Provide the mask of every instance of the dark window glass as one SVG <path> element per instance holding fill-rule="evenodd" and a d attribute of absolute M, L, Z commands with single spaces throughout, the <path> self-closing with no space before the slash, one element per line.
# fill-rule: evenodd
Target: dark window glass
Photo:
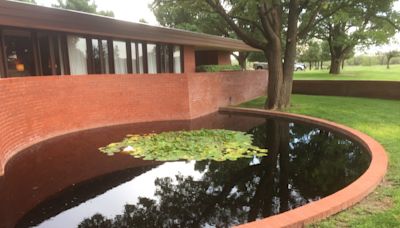
<path fill-rule="evenodd" d="M 4 71 L 5 69 L 3 57 L 3 50 L 2 41 L 2 37 L 0 37 L 0 78 L 5 77 L 5 73 Z M 1 32 L 0 34 L 1 36 Z"/>
<path fill-rule="evenodd" d="M 38 37 L 39 43 L 40 55 L 42 74 L 45 75 L 52 75 L 52 66 L 50 52 L 50 40 L 48 36 L 44 35 L 45 36 L 40 36 Z"/>
<path fill-rule="evenodd" d="M 161 68 L 160 66 L 161 72 L 162 73 L 167 73 L 171 72 L 170 69 L 170 49 L 168 45 L 160 45 L 160 62 Z"/>
<path fill-rule="evenodd" d="M 4 30 L 4 36 L 5 50 L 6 56 L 5 56 L 7 64 L 7 76 L 30 76 L 35 75 L 34 62 L 33 54 L 32 41 L 30 33 L 25 31 L 15 30 Z"/>
<path fill-rule="evenodd" d="M 131 43 L 131 51 L 132 61 L 131 59 L 132 63 L 132 72 L 134 73 L 138 73 L 137 60 L 137 56 L 136 45 L 135 43 Z"/>
<path fill-rule="evenodd" d="M 103 73 L 101 67 L 101 58 L 100 47 L 99 40 L 95 39 L 92 39 L 92 49 L 93 69 L 93 73 L 98 74 L 99 74 Z"/>
<path fill-rule="evenodd" d="M 59 66 L 59 68 L 58 66 L 61 75 L 64 75 L 66 73 L 64 67 L 64 62 L 63 48 L 62 48 L 65 43 L 63 45 L 63 39 L 59 36 L 57 36 L 56 39 L 55 44 L 56 42 L 56 47 L 55 49 L 57 50 L 56 54 L 56 58 L 58 58 Z"/>
<path fill-rule="evenodd" d="M 54 66 L 55 72 L 58 76 L 59 75 L 63 74 L 64 70 L 63 69 L 63 65 L 61 49 L 60 43 L 60 39 L 58 36 L 54 36 L 50 39 L 52 39 L 52 49 L 54 57 Z"/>
<path fill-rule="evenodd" d="M 54 36 L 45 34 L 39 34 L 38 38 L 41 69 L 42 75 L 60 75 L 64 73 L 63 64 L 61 64 L 62 62 L 62 58 L 60 44 L 60 40 L 58 36 Z"/>
<path fill-rule="evenodd" d="M 101 43 L 102 44 L 101 47 L 102 53 L 101 57 L 102 63 L 102 73 L 110 74 L 109 58 L 108 45 L 108 41 L 106 40 L 102 40 Z"/>

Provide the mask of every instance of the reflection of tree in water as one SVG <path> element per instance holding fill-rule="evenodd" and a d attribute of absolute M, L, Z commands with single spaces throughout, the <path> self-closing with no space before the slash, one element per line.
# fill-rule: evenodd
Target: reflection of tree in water
<path fill-rule="evenodd" d="M 204 227 L 208 226 L 221 227 L 228 227 L 288 210 L 329 194 L 346 185 L 360 175 L 360 170 L 365 169 L 368 164 L 368 158 L 363 158 L 360 149 L 352 143 L 326 131 L 308 127 L 302 127 L 275 120 L 267 120 L 266 124 L 251 130 L 255 137 L 253 142 L 258 146 L 270 149 L 267 157 L 224 162 L 208 161 L 196 162 L 195 170 L 202 172 L 203 176 L 199 180 L 189 176 L 178 175 L 175 180 L 168 178 L 157 179 L 155 183 L 156 187 L 156 199 L 140 198 L 137 204 L 125 206 L 124 213 L 112 219 L 108 219 L 98 214 L 82 222 L 79 227 Z"/>

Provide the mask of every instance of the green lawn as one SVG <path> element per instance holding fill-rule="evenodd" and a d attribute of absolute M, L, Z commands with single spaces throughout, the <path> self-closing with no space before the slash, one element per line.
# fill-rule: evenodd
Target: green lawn
<path fill-rule="evenodd" d="M 359 130 L 371 136 L 380 142 L 385 148 L 389 156 L 389 170 L 384 182 L 370 195 L 360 203 L 353 207 L 347 210 L 318 223 L 311 225 L 313 227 L 400 227 L 400 101 L 358 98 L 300 95 L 292 95 L 292 106 L 289 112 L 313 116 L 337 122 Z M 262 108 L 266 97 L 261 97 L 252 101 L 242 104 L 241 107 Z"/>
<path fill-rule="evenodd" d="M 378 65 L 373 66 L 345 66 L 345 67 L 341 74 L 337 75 L 330 75 L 327 70 L 311 70 L 301 71 L 295 72 L 294 77 L 295 80 L 375 80 L 396 81 L 400 81 L 400 65 L 391 65 L 390 69 L 386 69 L 386 66 Z"/>

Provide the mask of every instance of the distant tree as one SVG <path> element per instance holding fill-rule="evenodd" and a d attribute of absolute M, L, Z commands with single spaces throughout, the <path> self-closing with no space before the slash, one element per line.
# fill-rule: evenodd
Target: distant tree
<path fill-rule="evenodd" d="M 345 60 L 347 60 L 353 57 L 354 57 L 355 53 L 354 48 L 351 49 L 351 50 L 347 52 L 342 60 L 341 68 L 344 69 Z"/>
<path fill-rule="evenodd" d="M 332 1 L 320 0 L 287 0 L 283 1 L 269 0 L 250 1 L 246 0 L 206 0 L 213 10 L 219 14 L 240 39 L 252 47 L 263 50 L 268 61 L 269 72 L 268 89 L 268 98 L 264 108 L 273 109 L 285 109 L 289 107 L 292 89 L 294 65 L 296 58 L 296 52 L 298 41 L 306 39 L 311 35 L 310 31 L 314 29 L 316 25 L 339 10 L 343 6 L 335 7 L 330 7 Z M 322 15 L 319 13 L 325 8 L 329 13 Z M 343 5 L 348 4 L 348 1 L 344 1 Z"/>
<path fill-rule="evenodd" d="M 316 30 L 318 38 L 328 41 L 330 47 L 331 61 L 330 74 L 339 74 L 341 65 L 346 56 L 350 54 L 356 45 L 362 45 L 367 46 L 373 44 L 377 44 L 386 43 L 390 37 L 394 35 L 396 30 L 400 30 L 400 19 L 399 12 L 394 11 L 392 6 L 395 0 L 382 0 L 378 1 L 364 0 L 352 1 L 333 14 L 317 25 Z M 330 12 L 330 9 L 326 8 L 320 13 L 327 16 Z M 343 4 L 343 1 L 332 1 L 332 6 Z"/>
<path fill-rule="evenodd" d="M 51 6 L 58 8 L 67 9 L 84 12 L 96 14 L 105 16 L 114 17 L 114 13 L 111 11 L 97 11 L 97 6 L 95 2 L 95 1 L 90 2 L 90 0 L 57 0 L 59 4 L 54 4 Z"/>
<path fill-rule="evenodd" d="M 331 57 L 330 54 L 329 43 L 326 41 L 322 41 L 320 45 L 321 49 L 320 62 L 320 69 L 323 69 L 323 62 L 325 61 L 329 61 Z"/>
<path fill-rule="evenodd" d="M 265 53 L 259 52 L 251 52 L 248 57 L 248 61 L 255 62 L 266 62 L 267 60 L 264 54 Z"/>
<path fill-rule="evenodd" d="M 309 63 L 309 68 L 311 71 L 312 67 L 312 63 L 314 63 L 319 62 L 321 54 L 321 50 L 320 45 L 317 41 L 312 41 L 307 44 L 307 48 L 300 56 L 300 61 Z"/>
<path fill-rule="evenodd" d="M 143 23 L 148 24 L 148 23 L 144 18 L 140 18 L 139 21 L 141 23 Z"/>
<path fill-rule="evenodd" d="M 391 50 L 393 51 L 390 51 L 386 53 L 385 52 L 386 57 L 386 61 L 387 69 L 391 68 L 390 67 L 390 61 L 393 57 L 397 57 L 400 56 L 400 51 L 395 50 Z"/>

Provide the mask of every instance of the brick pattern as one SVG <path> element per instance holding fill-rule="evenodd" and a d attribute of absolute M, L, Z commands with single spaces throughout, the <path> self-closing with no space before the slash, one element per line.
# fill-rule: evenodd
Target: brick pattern
<path fill-rule="evenodd" d="M 173 120 L 185 120 L 204 115 L 217 111 L 219 106 L 225 106 L 233 102 L 238 103 L 256 97 L 265 93 L 267 74 L 257 71 L 244 72 L 211 74 L 207 73 L 195 74 L 120 75 L 104 75 L 45 77 L 12 78 L 0 79 L 0 176 L 3 172 L 6 162 L 9 158 L 22 149 L 45 139 L 70 132 L 86 129 L 119 124 L 150 121 Z M 246 91 L 250 88 L 256 88 L 250 91 Z"/>
<path fill-rule="evenodd" d="M 362 97 L 372 98 L 391 99 L 400 100 L 400 82 L 392 81 L 341 81 L 319 80 L 295 80 L 293 83 L 293 93 L 297 94 L 318 95 L 339 96 Z"/>
<path fill-rule="evenodd" d="M 261 94 L 265 94 L 266 92 L 267 79 L 265 71 L 238 71 L 236 72 L 225 72 L 201 74 L 194 74 L 189 77 L 189 101 L 191 116 L 193 118 L 198 117 L 218 110 L 218 108 L 228 105 L 235 105 L 257 97 Z"/>

